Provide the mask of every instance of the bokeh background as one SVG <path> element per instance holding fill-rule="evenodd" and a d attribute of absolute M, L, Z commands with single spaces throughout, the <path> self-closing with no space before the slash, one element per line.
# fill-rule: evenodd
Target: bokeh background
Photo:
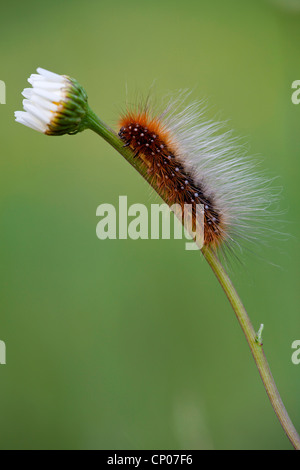
<path fill-rule="evenodd" d="M 30 74 L 39 66 L 76 77 L 88 91 L 90 104 L 103 120 L 115 127 L 128 94 L 147 94 L 154 81 L 157 99 L 172 90 L 192 88 L 194 97 L 208 100 L 211 114 L 219 113 L 249 144 L 249 153 L 263 157 L 263 167 L 271 177 L 278 175 L 282 191 L 280 204 L 287 220 L 286 229 L 292 236 L 286 242 L 271 242 L 266 261 L 247 255 L 242 266 L 234 266 L 232 276 L 256 328 L 265 323 L 264 346 L 277 384 L 295 425 L 300 429 L 300 366 L 291 364 L 292 342 L 300 337 L 299 300 L 299 198 L 300 107 L 291 103 L 291 83 L 300 78 L 300 2 L 295 0 L 221 0 L 83 1 L 45 2 L 29 0 L 8 2 L 1 6 L 0 30 L 1 48 L 1 76 L 7 87 L 7 105 L 0 105 L 1 140 L 0 179 L 1 320 L 0 337 L 7 345 L 7 365 L 0 366 L 0 449 L 291 449 L 268 401 L 242 332 L 212 272 L 198 253 L 185 251 L 183 241 L 149 240 L 99 241 L 96 236 L 96 207 L 103 202 L 117 204 L 119 195 L 127 195 L 129 204 L 159 202 L 142 178 L 111 148 L 90 130 L 73 137 L 48 138 L 14 122 L 13 111 L 21 108 L 21 93 Z"/>

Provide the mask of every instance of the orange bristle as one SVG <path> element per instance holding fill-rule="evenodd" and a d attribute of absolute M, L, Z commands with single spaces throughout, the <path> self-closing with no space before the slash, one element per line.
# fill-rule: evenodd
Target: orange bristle
<path fill-rule="evenodd" d="M 204 244 L 216 247 L 221 244 L 224 238 L 224 231 L 222 227 L 222 217 L 214 203 L 213 199 L 205 192 L 205 187 L 195 183 L 193 176 L 184 167 L 178 156 L 179 151 L 176 139 L 164 125 L 160 122 L 159 118 L 153 118 L 147 111 L 137 112 L 130 111 L 120 119 L 120 127 L 119 136 L 124 141 L 126 146 L 130 146 L 136 158 L 140 158 L 147 167 L 147 171 L 157 191 L 170 206 L 174 204 L 179 204 L 183 210 L 185 204 L 191 204 L 193 217 L 195 218 L 197 204 L 202 204 L 204 207 Z"/>

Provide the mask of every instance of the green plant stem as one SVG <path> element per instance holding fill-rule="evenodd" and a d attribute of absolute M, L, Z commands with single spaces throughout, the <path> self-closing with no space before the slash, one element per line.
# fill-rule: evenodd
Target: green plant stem
<path fill-rule="evenodd" d="M 263 350 L 262 344 L 253 327 L 245 308 L 238 295 L 228 275 L 213 250 L 207 247 L 203 247 L 201 251 L 209 264 L 223 289 L 234 311 L 247 340 L 249 346 L 258 369 L 265 388 L 273 408 L 282 426 L 290 441 L 296 450 L 300 450 L 300 438 L 286 410 L 277 388 L 268 363 Z"/>
<path fill-rule="evenodd" d="M 214 251 L 206 246 L 201 249 L 203 255 L 210 266 L 223 289 L 234 311 L 242 329 L 245 335 L 266 391 L 272 406 L 282 426 L 290 441 L 296 450 L 300 450 L 300 438 L 285 408 L 275 383 L 263 350 L 260 338 L 261 334 L 258 337 L 252 325 L 248 315 L 229 277 Z M 114 131 L 101 121 L 93 111 L 89 109 L 86 120 L 86 127 L 92 130 L 102 137 L 120 153 L 148 182 L 157 192 L 158 190 L 153 179 L 150 179 L 144 164 L 139 158 L 135 158 L 132 151 L 128 147 L 124 147 L 124 144 Z"/>

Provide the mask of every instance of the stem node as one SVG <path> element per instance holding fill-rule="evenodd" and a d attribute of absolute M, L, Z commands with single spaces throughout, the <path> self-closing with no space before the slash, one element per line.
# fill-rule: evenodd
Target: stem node
<path fill-rule="evenodd" d="M 261 324 L 259 329 L 256 335 L 255 341 L 259 346 L 263 346 L 263 342 L 262 333 L 264 328 L 264 324 Z"/>

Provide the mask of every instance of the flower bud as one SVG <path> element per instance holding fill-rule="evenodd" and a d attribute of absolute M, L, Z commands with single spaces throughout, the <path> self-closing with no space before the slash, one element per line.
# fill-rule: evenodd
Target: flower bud
<path fill-rule="evenodd" d="M 15 111 L 15 117 L 16 121 L 42 133 L 49 135 L 75 134 L 86 129 L 86 116 L 88 107 L 87 100 L 87 95 L 84 89 L 76 80 L 66 76 L 56 74 L 41 68 L 37 69 L 38 74 L 32 74 L 28 80 L 33 88 L 25 88 L 22 94 L 25 98 L 23 102 L 24 111 Z"/>

